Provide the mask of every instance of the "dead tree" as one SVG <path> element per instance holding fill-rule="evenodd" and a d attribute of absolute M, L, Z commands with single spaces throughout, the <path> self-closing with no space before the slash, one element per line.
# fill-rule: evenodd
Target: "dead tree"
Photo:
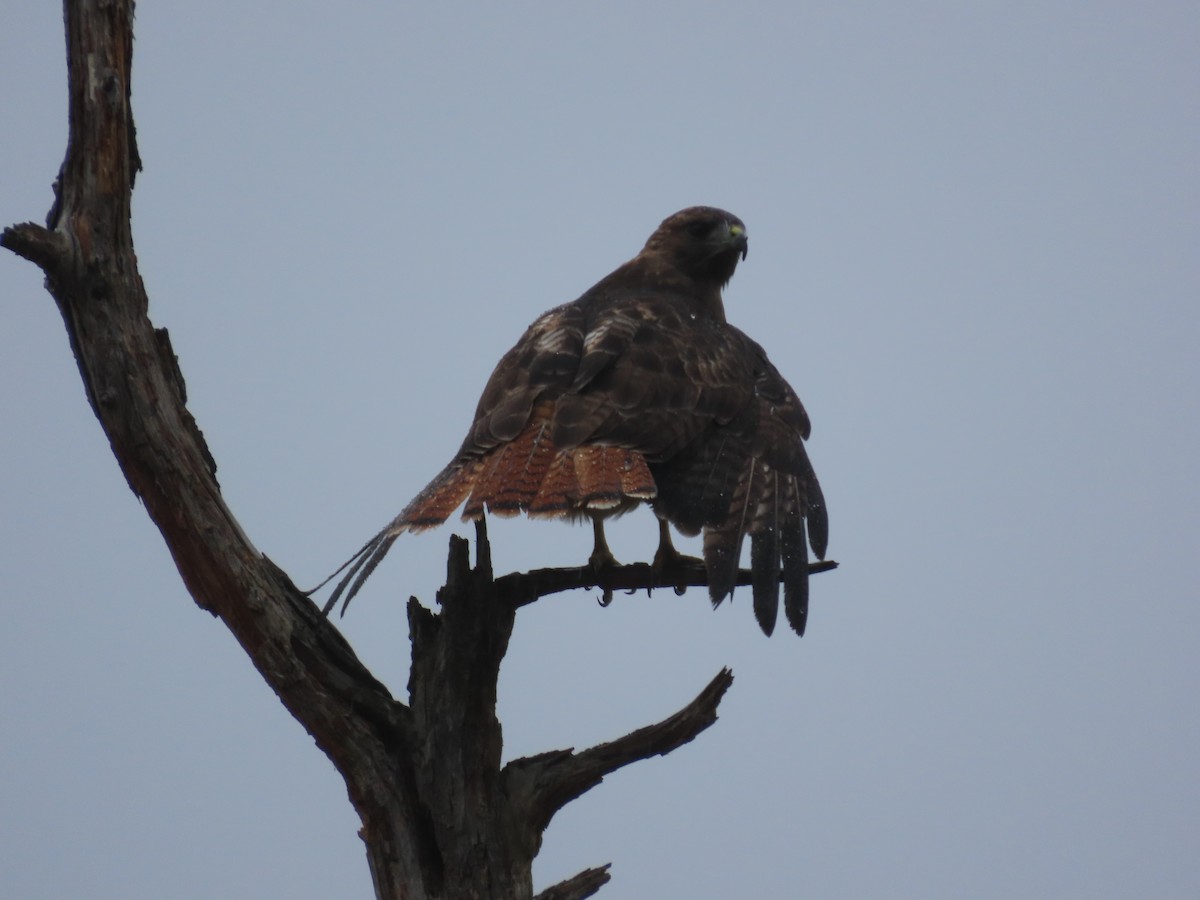
<path fill-rule="evenodd" d="M 585 751 L 554 751 L 501 764 L 501 730 L 495 714 L 497 677 L 519 607 L 549 593 L 595 581 L 589 569 L 547 570 L 493 579 L 487 533 L 478 527 L 475 565 L 470 565 L 467 541 L 451 539 L 446 585 L 438 592 L 439 614 L 409 600 L 412 657 L 408 704 L 399 702 L 363 665 L 340 633 L 278 567 L 252 545 L 221 497 L 214 459 L 186 405 L 185 384 L 165 329 L 153 328 L 134 252 L 130 220 L 131 193 L 140 164 L 130 103 L 133 1 L 129 0 L 65 0 L 69 89 L 69 142 L 45 228 L 29 222 L 5 229 L 0 244 L 39 266 L 62 315 L 88 398 L 130 487 L 155 522 L 196 605 L 224 621 L 264 679 L 341 773 L 358 814 L 377 898 L 381 900 L 453 898 L 532 898 L 531 864 L 554 812 L 625 764 L 680 747 L 710 725 L 733 675 L 724 669 L 685 708 L 663 721 Z M 544 900 L 588 897 L 608 880 L 607 864 L 579 874 L 536 895 Z M 656 578 L 646 565 L 613 570 L 604 589 L 655 586 Z M 705 584 L 704 568 L 696 560 L 683 582 Z"/>

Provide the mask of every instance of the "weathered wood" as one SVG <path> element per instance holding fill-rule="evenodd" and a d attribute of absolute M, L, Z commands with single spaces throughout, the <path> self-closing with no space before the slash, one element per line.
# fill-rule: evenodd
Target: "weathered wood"
<path fill-rule="evenodd" d="M 194 602 L 223 620 L 269 685 L 341 772 L 366 830 L 385 820 L 391 832 L 417 801 L 405 769 L 412 717 L 360 663 L 339 633 L 276 566 L 254 548 L 221 498 L 211 454 L 184 403 L 186 392 L 165 331 L 156 331 L 146 315 L 148 301 L 137 267 L 130 224 L 131 190 L 140 165 L 130 104 L 133 3 L 128 0 L 66 0 L 70 137 L 46 228 L 28 223 L 4 230 L 0 243 L 37 263 L 60 310 L 89 399 L 129 485 L 159 529 Z M 425 896 L 400 886 L 421 883 L 408 873 L 419 872 L 426 846 L 406 838 L 393 840 L 388 881 L 398 889 L 380 896 Z"/>
<path fill-rule="evenodd" d="M 608 872 L 609 865 L 600 867 L 590 868 L 570 878 L 556 884 L 539 893 L 533 900 L 582 900 L 596 893 L 611 877 Z"/>

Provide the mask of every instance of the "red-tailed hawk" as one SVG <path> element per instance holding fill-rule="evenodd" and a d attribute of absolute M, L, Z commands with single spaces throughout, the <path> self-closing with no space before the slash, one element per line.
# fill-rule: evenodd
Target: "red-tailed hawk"
<path fill-rule="evenodd" d="M 736 216 L 715 208 L 693 206 L 665 219 L 639 253 L 577 299 L 540 315 L 499 362 L 484 389 L 467 436 L 453 459 L 406 508 L 355 555 L 325 610 L 348 588 L 347 604 L 399 535 L 438 526 L 465 501 L 463 519 L 477 519 L 485 513 L 594 520 L 596 544 L 590 563 L 598 569 L 613 561 L 603 537 L 602 519 L 648 502 L 659 518 L 662 538 L 655 564 L 666 565 L 674 554 L 666 521 L 688 536 L 703 532 L 703 553 L 714 607 L 733 592 L 744 538 L 750 535 L 753 606 L 764 633 L 771 634 L 777 617 L 781 575 L 788 621 L 797 633 L 804 634 L 808 595 L 808 543 L 819 559 L 826 553 L 828 523 L 822 493 L 804 447 L 811 425 L 801 402 L 758 344 L 726 321 L 721 292 L 749 248 L 745 226 Z"/>

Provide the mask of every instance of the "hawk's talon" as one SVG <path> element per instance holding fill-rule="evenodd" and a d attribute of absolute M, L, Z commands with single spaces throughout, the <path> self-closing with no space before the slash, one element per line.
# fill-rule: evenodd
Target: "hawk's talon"
<path fill-rule="evenodd" d="M 659 519 L 659 544 L 651 564 L 652 580 L 657 581 L 674 572 L 677 579 L 675 584 L 671 585 L 677 596 L 682 596 L 686 591 L 687 586 L 684 576 L 684 569 L 688 558 L 674 547 L 670 534 L 668 522 L 664 519 Z"/>

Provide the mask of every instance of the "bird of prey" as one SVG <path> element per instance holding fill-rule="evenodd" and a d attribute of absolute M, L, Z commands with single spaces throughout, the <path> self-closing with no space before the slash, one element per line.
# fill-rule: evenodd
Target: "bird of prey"
<path fill-rule="evenodd" d="M 345 590 L 348 604 L 400 534 L 439 526 L 464 502 L 463 519 L 477 519 L 485 514 L 593 520 L 596 541 L 590 564 L 598 570 L 614 562 L 604 540 L 603 520 L 646 502 L 659 518 L 661 541 L 654 565 L 666 566 L 676 557 L 667 522 L 688 536 L 703 532 L 703 556 L 714 606 L 733 593 L 745 536 L 750 535 L 753 608 L 762 630 L 769 635 L 776 624 L 781 579 L 786 617 L 796 633 L 804 633 L 808 602 L 808 545 L 823 560 L 829 526 L 822 492 L 804 447 L 811 425 L 800 400 L 757 343 L 727 322 L 721 293 L 749 248 L 744 222 L 730 213 L 703 205 L 682 210 L 662 221 L 639 253 L 573 301 L 540 315 L 496 366 L 483 391 L 464 442 L 448 465 L 338 572 L 350 567 L 325 608 L 328 612 Z"/>

